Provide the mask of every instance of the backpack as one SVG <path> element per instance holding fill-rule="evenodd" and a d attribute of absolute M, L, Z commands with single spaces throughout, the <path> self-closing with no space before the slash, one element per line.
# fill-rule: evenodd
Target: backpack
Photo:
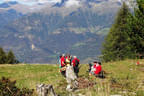
<path fill-rule="evenodd" d="M 76 65 L 74 66 L 78 67 L 79 63 L 79 62 L 76 58 L 75 63 Z"/>

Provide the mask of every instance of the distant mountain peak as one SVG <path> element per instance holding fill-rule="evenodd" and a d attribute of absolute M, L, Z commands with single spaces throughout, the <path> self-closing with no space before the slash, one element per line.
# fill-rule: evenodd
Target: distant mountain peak
<path fill-rule="evenodd" d="M 19 3 L 16 1 L 7 1 L 9 2 L 5 2 L 1 4 L 0 3 L 0 8 L 7 8 L 13 6 L 11 5 L 15 5 Z"/>
<path fill-rule="evenodd" d="M 14 5 L 19 3 L 16 1 L 10 1 L 6 3 L 10 4 L 8 5 Z"/>
<path fill-rule="evenodd" d="M 64 6 L 65 2 L 69 0 L 61 0 L 61 2 L 57 2 L 57 3 L 52 6 L 54 7 L 60 7 Z"/>

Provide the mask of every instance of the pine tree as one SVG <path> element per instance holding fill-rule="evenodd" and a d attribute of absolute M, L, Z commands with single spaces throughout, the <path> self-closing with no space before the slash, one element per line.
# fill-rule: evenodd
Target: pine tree
<path fill-rule="evenodd" d="M 0 47 L 0 64 L 5 64 L 6 62 L 6 54 L 3 49 L 3 48 Z"/>
<path fill-rule="evenodd" d="M 141 12 L 144 16 L 144 0 L 137 0 L 138 8 Z"/>
<path fill-rule="evenodd" d="M 105 40 L 104 45 L 103 43 L 103 48 L 102 52 L 103 56 L 103 60 L 106 61 L 122 60 L 126 58 L 133 58 L 135 54 L 134 50 L 131 44 L 130 45 L 131 40 L 130 35 L 129 37 L 131 31 L 131 27 L 129 23 L 130 19 L 131 21 L 132 16 L 127 5 L 124 2 L 123 5 L 120 9 L 118 13 L 114 23 L 111 28 L 109 33 Z"/>
<path fill-rule="evenodd" d="M 132 23 L 132 35 L 131 36 L 132 40 L 132 44 L 134 45 L 136 53 L 139 55 L 144 56 L 144 50 L 143 52 L 144 46 L 144 0 L 137 0 L 138 7 L 139 8 L 135 9 L 134 16 Z"/>
<path fill-rule="evenodd" d="M 16 63 L 16 59 L 15 56 L 11 50 L 10 50 L 7 55 L 7 64 L 15 64 Z"/>

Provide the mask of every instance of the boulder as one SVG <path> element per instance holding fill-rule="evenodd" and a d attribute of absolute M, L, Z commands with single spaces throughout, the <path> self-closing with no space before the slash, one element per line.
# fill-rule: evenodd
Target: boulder
<path fill-rule="evenodd" d="M 76 81 L 77 77 L 75 73 L 74 74 L 73 66 L 70 66 L 70 65 L 66 67 L 66 80 L 68 84 L 66 90 L 69 91 L 73 91 L 77 88 L 78 84 L 77 79 Z"/>
<path fill-rule="evenodd" d="M 54 90 L 52 85 L 38 84 L 36 87 L 36 89 L 38 96 L 54 96 L 59 96 L 57 95 L 56 94 Z"/>

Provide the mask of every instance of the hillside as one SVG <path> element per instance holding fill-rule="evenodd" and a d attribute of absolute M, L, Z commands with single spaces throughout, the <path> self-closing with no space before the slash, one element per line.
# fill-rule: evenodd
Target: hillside
<path fill-rule="evenodd" d="M 22 16 L 24 15 L 22 13 L 15 11 L 17 10 L 12 9 L 6 10 L 1 10 L 0 8 L 0 20 L 1 18 L 0 23 L 0 28 L 15 20 L 21 17 Z"/>
<path fill-rule="evenodd" d="M 17 58 L 22 62 L 33 63 L 56 63 L 56 59 L 60 54 L 65 53 L 69 53 L 73 55 L 80 57 L 81 61 L 85 61 L 88 57 L 93 58 L 97 58 L 101 53 L 101 45 L 104 39 L 108 32 L 117 11 L 121 5 L 121 1 L 105 0 L 59 0 L 62 2 L 48 0 L 31 3 L 29 3 L 33 5 L 29 5 L 28 1 L 26 2 L 22 2 L 15 0 L 18 2 L 9 2 L 1 4 L 2 8 L 0 8 L 0 19 L 3 19 L 0 22 L 0 45 L 7 51 L 11 49 L 15 53 Z"/>
<path fill-rule="evenodd" d="M 136 66 L 136 64 L 137 60 L 124 60 L 126 61 L 122 61 L 105 63 L 102 64 L 104 70 L 107 72 L 106 77 L 105 79 L 101 79 L 93 77 L 89 77 L 87 72 L 86 72 L 88 68 L 88 65 L 81 65 L 80 73 L 79 74 L 80 78 L 85 78 L 96 83 L 97 84 L 92 87 L 88 88 L 80 89 L 77 91 L 73 93 L 76 94 L 82 94 L 85 96 L 109 96 L 115 94 L 119 94 L 123 96 L 143 96 L 144 94 L 144 81 L 143 83 L 144 77 L 144 60 L 140 60 L 141 63 L 143 63 L 143 66 Z M 0 65 L 0 77 L 4 76 L 6 77 L 10 77 L 12 81 L 13 80 L 17 80 L 17 86 L 21 88 L 22 87 L 26 87 L 31 89 L 33 88 L 35 89 L 36 84 L 43 83 L 47 84 L 51 84 L 53 85 L 56 92 L 62 96 L 67 96 L 69 93 L 65 91 L 66 85 L 66 81 L 61 75 L 59 72 L 58 67 L 58 65 L 42 65 L 36 64 L 38 65 L 27 64 L 24 64 L 20 65 Z"/>
<path fill-rule="evenodd" d="M 100 47 L 105 35 L 105 31 L 100 34 L 96 32 L 102 30 L 105 28 L 109 28 L 110 24 L 104 22 L 108 22 L 109 19 L 112 18 L 107 15 L 102 15 L 100 20 L 98 15 L 95 13 L 88 11 L 84 11 L 80 9 L 80 10 L 69 15 L 64 17 L 64 18 L 59 14 L 53 14 L 49 15 L 40 13 L 36 13 L 29 16 L 26 16 L 2 28 L 0 35 L 1 39 L 0 40 L 2 41 L 1 46 L 4 46 L 5 49 L 13 49 L 18 58 L 22 61 L 36 63 L 36 62 L 41 63 L 52 62 L 49 60 L 54 60 L 50 57 L 56 56 L 60 53 L 71 53 L 80 57 L 83 57 L 80 59 L 86 59 L 86 57 L 88 57 L 83 54 L 87 54 L 88 56 L 95 57 L 100 54 Z M 92 50 L 87 51 L 87 47 L 90 47 L 88 46 L 92 46 L 91 48 Z M 23 55 L 22 56 L 23 53 L 26 60 L 21 60 Z M 103 22 L 99 22 L 103 20 Z M 95 52 L 95 54 L 91 53 Z M 83 47 L 83 49 L 80 48 Z M 99 52 L 96 51 L 98 50 Z"/>

